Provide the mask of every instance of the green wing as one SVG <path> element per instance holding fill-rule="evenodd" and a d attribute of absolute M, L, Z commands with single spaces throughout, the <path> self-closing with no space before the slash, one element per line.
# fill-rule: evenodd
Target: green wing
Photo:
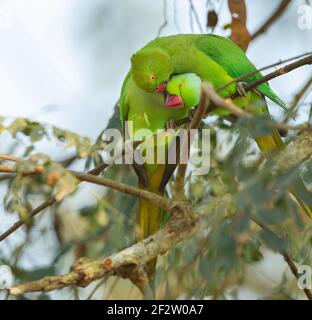
<path fill-rule="evenodd" d="M 226 38 L 215 35 L 204 35 L 198 39 L 196 43 L 197 47 L 217 63 L 221 65 L 227 72 L 231 77 L 235 78 L 240 76 L 257 70 L 256 68 L 247 57 L 240 47 L 238 46 L 230 40 Z M 275 93 L 271 88 L 268 83 L 261 83 L 257 88 L 257 90 L 267 97 L 280 106 L 287 111 L 287 107 L 285 104 Z M 264 76 L 259 72 L 256 73 L 248 77 L 243 80 L 245 82 L 250 83 Z"/>

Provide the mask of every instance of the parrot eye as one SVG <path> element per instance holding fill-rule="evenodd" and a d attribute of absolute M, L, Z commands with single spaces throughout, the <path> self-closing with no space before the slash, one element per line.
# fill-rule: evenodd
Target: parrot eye
<path fill-rule="evenodd" d="M 151 75 L 150 78 L 153 82 L 154 81 L 156 80 L 156 76 L 155 75 Z"/>

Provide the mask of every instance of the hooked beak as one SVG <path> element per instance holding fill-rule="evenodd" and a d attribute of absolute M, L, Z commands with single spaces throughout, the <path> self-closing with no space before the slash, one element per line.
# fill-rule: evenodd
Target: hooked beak
<path fill-rule="evenodd" d="M 167 94 L 166 97 L 165 103 L 165 107 L 170 108 L 174 108 L 183 107 L 184 103 L 181 97 L 177 96 L 178 95 L 173 95 Z"/>
<path fill-rule="evenodd" d="M 161 83 L 160 83 L 155 90 L 156 93 L 164 93 L 166 90 L 167 83 L 165 82 Z"/>

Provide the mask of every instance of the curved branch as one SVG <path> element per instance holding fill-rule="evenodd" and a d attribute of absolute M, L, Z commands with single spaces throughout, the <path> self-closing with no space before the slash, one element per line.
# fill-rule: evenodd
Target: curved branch
<path fill-rule="evenodd" d="M 58 200 L 53 196 L 49 198 L 33 210 L 31 211 L 30 216 L 32 218 L 41 212 L 55 204 Z M 0 242 L 7 238 L 9 236 L 25 224 L 24 221 L 20 220 L 15 223 L 6 231 L 2 234 L 0 236 Z M 113 161 L 109 163 L 108 164 L 104 163 L 93 169 L 88 172 L 88 174 L 93 175 L 98 175 L 108 167 L 110 166 Z M 124 149 L 121 154 L 118 155 L 114 158 L 121 157 L 124 153 Z"/>
<path fill-rule="evenodd" d="M 292 114 L 297 111 L 300 101 L 301 101 L 307 92 L 308 95 L 308 91 L 309 89 L 312 85 L 312 78 L 311 76 L 301 89 L 295 96 L 294 100 L 288 114 L 285 117 L 283 121 L 285 124 L 290 119 Z"/>
<path fill-rule="evenodd" d="M 280 68 L 277 70 L 273 72 L 268 74 L 261 78 L 254 81 L 245 87 L 245 90 L 248 91 L 252 90 L 256 88 L 261 84 L 269 81 L 275 78 L 290 72 L 296 69 L 306 65 L 311 65 L 312 63 L 312 55 L 308 55 L 310 56 L 301 59 L 295 62 Z M 237 97 L 237 95 L 234 96 Z"/>
<path fill-rule="evenodd" d="M 51 276 L 35 281 L 19 285 L 10 289 L 10 294 L 17 295 L 28 292 L 49 291 L 66 287 L 70 285 L 75 285 L 85 287 L 93 281 L 106 277 L 114 275 L 124 278 L 128 278 L 139 286 L 141 280 L 144 284 L 144 278 L 140 279 L 140 271 L 143 265 L 157 256 L 165 254 L 168 250 L 184 239 L 191 236 L 198 230 L 199 226 L 198 219 L 190 219 L 188 215 L 177 212 L 175 207 L 171 209 L 172 217 L 166 226 L 155 234 L 138 243 L 115 254 L 109 257 L 91 262 L 88 258 L 83 258 L 77 261 L 71 268 L 72 271 L 63 275 Z M 178 215 L 174 215 L 175 211 Z"/>
<path fill-rule="evenodd" d="M 246 92 L 250 91 L 257 88 L 261 84 L 290 72 L 294 70 L 303 66 L 312 64 L 312 55 L 310 55 L 293 63 L 287 65 L 275 71 L 252 82 L 245 87 L 244 88 Z M 277 124 L 277 129 L 279 126 L 283 129 L 296 130 L 301 131 L 305 130 L 306 126 L 288 126 L 284 124 Z M 180 126 L 189 122 L 189 118 L 184 118 L 175 122 L 176 126 Z M 248 116 L 248 113 L 236 106 L 237 116 Z M 216 108 L 216 106 L 210 105 L 208 112 L 213 112 Z M 234 99 L 240 96 L 237 93 L 228 98 Z M 220 103 L 224 104 L 225 100 L 219 96 Z M 228 84 L 216 90 L 219 91 L 227 86 Z M 239 78 L 241 79 L 245 78 L 246 75 L 243 75 Z M 227 109 L 229 107 L 224 107 Z M 310 130 L 309 128 L 306 130 Z"/>
<path fill-rule="evenodd" d="M 264 33 L 277 21 L 279 17 L 281 17 L 283 13 L 284 13 L 291 1 L 292 0 L 282 0 L 280 4 L 276 10 L 273 13 L 263 24 L 251 37 L 251 41 L 255 39 L 259 36 Z"/>

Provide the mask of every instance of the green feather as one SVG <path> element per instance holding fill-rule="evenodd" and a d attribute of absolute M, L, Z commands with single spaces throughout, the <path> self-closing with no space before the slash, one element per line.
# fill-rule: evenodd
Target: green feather
<path fill-rule="evenodd" d="M 236 78 L 245 74 L 256 71 L 257 69 L 246 56 L 242 49 L 230 40 L 216 35 L 205 35 L 200 37 L 196 43 L 198 48 L 223 67 L 231 77 Z M 271 88 L 268 83 L 261 83 L 256 89 L 264 95 L 283 108 L 283 109 L 288 110 L 286 105 L 277 95 Z M 257 72 L 252 75 L 248 77 L 243 80 L 245 82 L 250 83 L 264 76 L 259 72 Z"/>

